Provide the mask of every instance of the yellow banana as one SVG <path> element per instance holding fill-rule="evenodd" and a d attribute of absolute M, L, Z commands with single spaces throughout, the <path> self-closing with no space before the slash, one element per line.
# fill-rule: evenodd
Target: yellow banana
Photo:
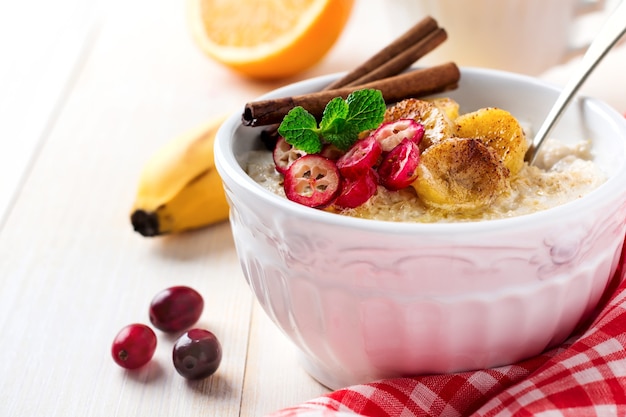
<path fill-rule="evenodd" d="M 427 99 L 425 101 L 431 102 L 433 104 L 442 111 L 443 111 L 450 121 L 454 121 L 459 115 L 460 106 L 458 102 L 451 98 L 447 97 L 439 97 L 435 98 Z"/>
<path fill-rule="evenodd" d="M 528 148 L 529 144 L 526 139 L 524 131 L 517 119 L 510 113 L 502 109 L 490 107 L 492 108 L 483 108 L 473 112 L 464 114 L 455 119 L 456 129 L 455 135 L 460 137 L 477 138 L 487 145 L 494 149 L 501 159 L 512 175 L 516 175 L 520 171 L 524 164 L 524 158 Z"/>
<path fill-rule="evenodd" d="M 441 141 L 428 148 L 422 155 L 417 169 L 418 179 L 412 184 L 421 200 L 427 205 L 449 211 L 462 211 L 470 212 L 490 205 L 498 195 L 508 188 L 507 178 L 509 173 L 500 160 L 496 152 L 478 139 L 453 137 Z"/>
<path fill-rule="evenodd" d="M 135 201 L 130 216 L 134 230 L 146 237 L 178 232 L 210 225 L 227 219 L 229 208 L 219 175 L 214 164 L 213 146 L 216 132 L 226 116 L 219 116 L 210 120 L 204 125 L 178 136 L 155 152 L 146 163 L 141 173 Z"/>
<path fill-rule="evenodd" d="M 449 109 L 446 109 L 443 101 L 436 102 L 410 98 L 401 101 L 395 104 L 386 110 L 384 118 L 384 122 L 394 121 L 403 118 L 410 118 L 415 120 L 423 125 L 425 129 L 424 136 L 419 146 L 422 151 L 428 147 L 445 139 L 452 136 L 454 132 L 454 122 L 448 118 L 448 114 L 458 114 L 458 109 L 455 113 L 451 103 Z"/>

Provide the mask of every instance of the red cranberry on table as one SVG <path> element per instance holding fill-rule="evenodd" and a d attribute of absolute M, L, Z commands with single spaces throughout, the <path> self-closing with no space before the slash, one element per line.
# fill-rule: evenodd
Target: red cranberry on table
<path fill-rule="evenodd" d="M 201 315 L 204 305 L 203 298 L 198 292 L 191 288 L 184 286 L 175 286 L 166 289 L 158 293 L 151 302 L 149 312 L 149 317 L 152 324 L 158 329 L 165 332 L 176 332 L 184 330 L 190 327 L 197 322 Z"/>
<path fill-rule="evenodd" d="M 222 356 L 221 344 L 215 335 L 209 331 L 202 329 L 194 328 L 183 334 L 176 342 L 173 349 L 173 363 L 175 368 L 180 375 L 188 379 L 203 379 L 215 373 L 220 364 Z"/>
<path fill-rule="evenodd" d="M 148 363 L 152 358 L 155 352 L 157 344 L 157 339 L 153 330 L 147 326 L 140 324 L 131 324 L 121 329 L 114 339 L 111 349 L 111 353 L 114 360 L 119 366 L 128 369 L 133 369 L 138 368 Z"/>

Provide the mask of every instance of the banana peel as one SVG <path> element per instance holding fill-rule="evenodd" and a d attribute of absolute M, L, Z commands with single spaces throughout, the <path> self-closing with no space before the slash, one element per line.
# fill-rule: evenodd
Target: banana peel
<path fill-rule="evenodd" d="M 141 172 L 135 200 L 131 212 L 130 219 L 134 230 L 145 237 L 151 237 L 205 227 L 228 219 L 229 208 L 220 177 L 215 166 L 213 147 L 217 130 L 225 119 L 226 115 L 214 117 L 203 125 L 184 133 L 162 146 L 148 159 Z"/>

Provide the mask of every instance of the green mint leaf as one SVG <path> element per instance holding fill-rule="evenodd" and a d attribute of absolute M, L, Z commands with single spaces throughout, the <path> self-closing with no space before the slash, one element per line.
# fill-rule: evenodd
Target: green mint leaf
<path fill-rule="evenodd" d="M 347 150 L 357 141 L 360 133 L 378 127 L 383 120 L 386 109 L 384 98 L 379 90 L 371 89 L 356 90 L 345 99 L 337 97 L 329 101 L 325 108 L 318 128 L 317 121 L 313 115 L 300 106 L 293 108 L 285 117 L 279 127 L 278 132 L 289 144 L 307 153 L 318 153 L 322 150 L 323 140 L 334 145 L 340 149 Z"/>
<path fill-rule="evenodd" d="M 348 150 L 358 139 L 359 133 L 368 130 L 378 127 L 383 120 L 386 109 L 384 98 L 379 90 L 371 89 L 364 89 L 355 91 L 349 95 L 346 100 L 339 98 L 331 100 L 324 111 L 322 122 L 320 125 L 320 132 L 326 141 L 334 145 L 343 150 Z"/>
<path fill-rule="evenodd" d="M 358 139 L 360 131 L 353 126 L 348 124 L 343 123 L 343 127 L 335 132 L 326 132 L 324 137 L 328 142 L 333 144 L 338 148 L 345 151 L 349 149 Z"/>
<path fill-rule="evenodd" d="M 287 142 L 292 145 L 296 148 L 301 150 L 308 154 L 312 154 L 319 153 L 322 149 L 322 143 L 320 139 L 319 134 L 312 130 L 308 129 L 304 129 L 296 132 L 290 136 L 283 136 Z"/>
<path fill-rule="evenodd" d="M 329 140 L 327 139 L 333 135 L 339 134 L 346 129 L 346 119 L 342 118 L 337 118 L 325 124 L 325 127 L 320 129 L 320 132 L 324 139 Z M 332 140 L 329 142 L 332 143 Z"/>
<path fill-rule="evenodd" d="M 355 91 L 348 96 L 346 100 L 349 109 L 347 119 L 348 123 L 360 132 L 378 127 L 383 120 L 386 109 L 386 105 L 381 91 L 373 89 L 364 89 Z"/>
<path fill-rule="evenodd" d="M 285 138 L 285 141 L 296 148 L 308 153 L 319 153 L 322 147 L 322 143 L 320 137 L 320 132 L 317 126 L 317 122 L 314 116 L 299 105 L 290 110 L 279 126 L 278 133 Z"/>
<path fill-rule="evenodd" d="M 320 130 L 323 132 L 336 132 L 341 129 L 348 115 L 349 109 L 347 102 L 340 97 L 336 97 L 329 102 L 325 107 L 320 125 Z"/>

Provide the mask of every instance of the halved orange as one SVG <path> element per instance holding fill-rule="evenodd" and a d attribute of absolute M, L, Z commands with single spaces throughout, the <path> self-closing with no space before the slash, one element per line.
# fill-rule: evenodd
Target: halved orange
<path fill-rule="evenodd" d="M 335 43 L 342 32 L 351 13 L 354 0 L 187 0 L 189 22 L 193 36 L 198 45 L 208 56 L 225 65 L 250 77 L 262 79 L 275 79 L 290 76 L 309 68 L 320 61 Z"/>

